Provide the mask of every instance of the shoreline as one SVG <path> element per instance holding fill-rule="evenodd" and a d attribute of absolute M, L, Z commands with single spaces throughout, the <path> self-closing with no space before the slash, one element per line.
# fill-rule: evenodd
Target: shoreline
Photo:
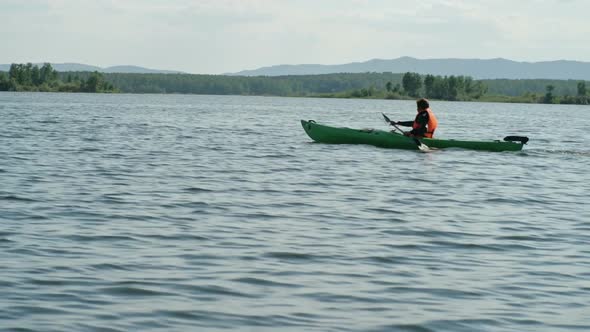
<path fill-rule="evenodd" d="M 138 92 L 126 92 L 122 91 L 98 92 L 58 91 L 33 91 L 22 90 L 18 91 L 0 91 L 0 93 L 42 93 L 61 94 L 65 93 L 76 94 L 83 94 L 122 95 L 177 95 L 188 96 L 192 95 L 199 96 L 233 96 L 256 97 L 296 98 L 334 99 L 369 100 L 387 100 L 410 101 L 417 100 L 412 97 L 404 98 L 388 98 L 369 96 L 371 97 L 354 97 L 340 96 L 318 95 L 294 95 L 290 96 L 262 94 L 209 94 L 187 93 L 180 93 L 174 92 L 168 93 L 148 92 L 144 93 Z M 570 105 L 587 106 L 590 104 L 562 103 L 545 103 L 537 101 L 523 100 L 521 96 L 516 97 L 508 96 L 499 96 L 495 95 L 485 97 L 480 99 L 460 100 L 451 100 L 428 98 L 429 100 L 439 102 L 463 102 L 486 103 L 526 104 L 553 105 Z"/>

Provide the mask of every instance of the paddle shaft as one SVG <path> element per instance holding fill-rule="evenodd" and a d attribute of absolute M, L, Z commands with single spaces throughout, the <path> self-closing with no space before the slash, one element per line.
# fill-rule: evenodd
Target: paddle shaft
<path fill-rule="evenodd" d="M 394 127 L 403 134 L 405 134 L 405 132 L 398 127 L 394 122 L 390 122 L 390 126 L 391 125 Z"/>
<path fill-rule="evenodd" d="M 382 115 L 387 123 L 393 126 L 399 131 L 402 133 L 400 134 L 404 134 L 404 131 L 402 130 L 383 113 L 382 114 Z"/>

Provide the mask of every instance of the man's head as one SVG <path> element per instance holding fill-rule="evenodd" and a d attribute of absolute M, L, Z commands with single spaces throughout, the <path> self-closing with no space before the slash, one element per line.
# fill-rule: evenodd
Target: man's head
<path fill-rule="evenodd" d="M 429 103 L 427 99 L 423 98 L 420 99 L 416 101 L 417 105 L 418 112 L 419 111 L 424 110 L 428 108 L 429 108 Z"/>

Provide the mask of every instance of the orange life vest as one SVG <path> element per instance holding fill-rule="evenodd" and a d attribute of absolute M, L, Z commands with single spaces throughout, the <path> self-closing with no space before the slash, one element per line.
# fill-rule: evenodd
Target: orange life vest
<path fill-rule="evenodd" d="M 425 109 L 425 110 L 428 114 L 429 119 L 427 125 L 427 129 L 424 135 L 424 137 L 428 138 L 432 138 L 436 129 L 438 125 L 438 122 L 434 114 L 430 108 Z M 416 121 L 414 121 L 413 127 L 414 129 L 418 129 L 422 126 Z"/>

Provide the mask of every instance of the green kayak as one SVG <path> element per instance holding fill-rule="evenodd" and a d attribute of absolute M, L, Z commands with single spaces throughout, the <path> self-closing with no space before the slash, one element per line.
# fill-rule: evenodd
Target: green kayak
<path fill-rule="evenodd" d="M 412 138 L 404 136 L 398 133 L 372 129 L 354 129 L 342 127 L 334 127 L 318 124 L 312 120 L 306 121 L 301 119 L 301 123 L 305 131 L 310 138 L 317 142 L 335 144 L 366 144 L 386 148 L 408 149 L 417 150 L 418 148 L 417 142 Z M 515 136 L 509 136 L 502 141 L 498 140 L 492 141 L 473 141 L 437 139 L 421 138 L 419 141 L 431 148 L 441 149 L 444 148 L 458 148 L 489 151 L 520 151 L 529 139 L 525 137 Z"/>

